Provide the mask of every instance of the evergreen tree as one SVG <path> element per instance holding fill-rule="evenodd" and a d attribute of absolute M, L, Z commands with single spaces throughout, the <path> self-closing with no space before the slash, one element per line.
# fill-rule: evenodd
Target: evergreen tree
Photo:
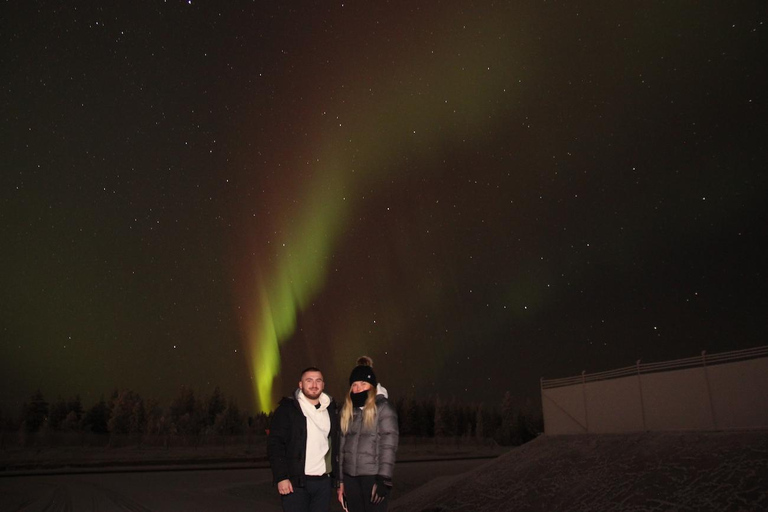
<path fill-rule="evenodd" d="M 516 430 L 519 437 L 520 444 L 523 444 L 533 439 L 535 436 L 531 431 L 529 427 L 528 420 L 525 415 L 521 412 L 517 417 L 517 423 Z"/>
<path fill-rule="evenodd" d="M 517 445 L 521 444 L 521 440 L 518 428 L 519 425 L 512 397 L 508 390 L 504 396 L 502 403 L 501 414 L 501 421 L 499 443 L 505 445 Z"/>
<path fill-rule="evenodd" d="M 215 424 L 217 416 L 225 410 L 227 406 L 226 401 L 218 385 L 216 386 L 212 394 L 208 399 L 206 408 L 207 412 L 207 426 L 212 426 Z"/>
<path fill-rule="evenodd" d="M 438 396 L 435 400 L 434 411 L 434 420 L 433 435 L 436 437 L 445 437 L 447 434 L 447 427 L 445 419 L 445 405 Z"/>
<path fill-rule="evenodd" d="M 403 405 L 405 409 L 404 415 L 405 415 L 403 422 L 403 430 L 400 431 L 402 436 L 418 436 L 419 432 L 418 423 L 418 414 L 416 410 L 416 402 L 412 397 L 408 397 Z"/>
<path fill-rule="evenodd" d="M 426 401 L 422 401 L 423 414 L 424 428 L 422 435 L 426 437 L 435 437 L 435 423 L 434 423 L 436 411 L 436 402 Z"/>
<path fill-rule="evenodd" d="M 465 436 L 468 430 L 471 431 L 471 424 L 467 414 L 467 410 L 465 406 L 458 403 L 455 407 L 455 435 L 461 437 Z"/>
<path fill-rule="evenodd" d="M 52 427 L 51 426 L 49 417 L 46 417 L 37 434 L 39 441 L 45 446 L 49 446 L 51 442 Z"/>
<path fill-rule="evenodd" d="M 182 385 L 177 396 L 172 402 L 170 407 L 171 411 L 171 417 L 175 420 L 187 414 L 191 416 L 194 415 L 196 407 L 196 398 L 192 389 L 184 385 Z"/>
<path fill-rule="evenodd" d="M 177 432 L 174 423 L 163 414 L 161 413 L 158 415 L 150 415 L 147 424 L 147 433 L 148 433 L 160 436 L 164 436 L 175 435 Z"/>
<path fill-rule="evenodd" d="M 483 413 L 483 409 L 482 404 L 476 408 L 475 417 L 475 432 L 474 432 L 476 440 L 482 440 L 484 437 L 484 428 Z"/>
<path fill-rule="evenodd" d="M 245 422 L 245 416 L 240 412 L 239 408 L 234 399 L 230 398 L 226 409 L 222 412 L 218 414 L 214 426 L 214 431 L 219 434 L 230 435 L 242 434 L 244 432 Z"/>
<path fill-rule="evenodd" d="M 521 438 L 521 442 L 525 443 L 537 437 L 543 430 L 543 420 L 540 401 L 533 402 L 530 398 L 526 400 L 524 407 L 520 411 L 518 419 L 518 430 Z"/>
<path fill-rule="evenodd" d="M 252 420 L 250 424 L 252 431 L 258 434 L 265 434 L 272 416 L 268 414 L 261 412 L 256 415 Z"/>
<path fill-rule="evenodd" d="M 69 432 L 75 431 L 79 429 L 79 420 L 75 411 L 70 410 L 65 418 L 61 423 L 60 428 L 62 431 Z"/>
<path fill-rule="evenodd" d="M 25 447 L 27 446 L 28 437 L 28 433 L 26 421 L 22 420 L 19 427 L 18 436 L 18 441 L 20 446 Z M 26 404 L 24 406 L 26 409 Z"/>
<path fill-rule="evenodd" d="M 129 434 L 140 434 L 145 432 L 146 426 L 146 412 L 143 400 L 139 398 L 134 404 L 130 420 L 129 429 Z"/>
<path fill-rule="evenodd" d="M 424 404 L 414 399 L 411 399 L 409 408 L 410 426 L 410 434 L 414 436 L 421 436 L 419 437 L 427 436 L 427 413 Z"/>
<path fill-rule="evenodd" d="M 119 395 L 119 391 L 117 387 L 115 387 L 108 401 L 106 402 L 109 413 L 108 417 L 111 416 L 111 413 L 114 407 L 116 401 Z"/>
<path fill-rule="evenodd" d="M 405 436 L 404 426 L 403 426 L 406 419 L 406 414 L 404 410 L 404 404 L 405 398 L 401 398 L 389 401 L 394 406 L 396 413 L 398 421 L 398 428 L 400 436 Z"/>
<path fill-rule="evenodd" d="M 160 434 L 159 430 L 161 429 L 161 419 L 165 416 L 162 408 L 157 400 L 151 398 L 146 401 L 145 406 L 146 423 L 145 432 L 149 434 Z"/>
<path fill-rule="evenodd" d="M 130 390 L 123 390 L 113 399 L 111 415 L 108 424 L 109 431 L 114 434 L 127 434 L 132 432 L 139 433 L 143 428 L 143 402 L 140 396 L 136 393 Z"/>
<path fill-rule="evenodd" d="M 84 428 L 94 433 L 104 434 L 109 432 L 108 427 L 109 416 L 110 412 L 106 402 L 103 397 L 102 399 L 91 407 L 86 414 L 83 423 Z"/>
<path fill-rule="evenodd" d="M 54 430 L 60 430 L 61 424 L 64 420 L 69 412 L 68 405 L 60 395 L 50 407 L 49 418 L 50 427 Z"/>
<path fill-rule="evenodd" d="M 4 416 L 4 422 L 2 426 L 6 431 L 11 432 L 17 432 L 23 419 L 24 418 L 18 417 L 20 416 L 14 417 L 9 414 L 7 412 Z"/>
<path fill-rule="evenodd" d="M 24 405 L 23 421 L 27 432 L 37 432 L 46 420 L 49 412 L 49 404 L 45 400 L 39 388 L 32 396 L 29 403 Z"/>
<path fill-rule="evenodd" d="M 18 429 L 18 425 L 16 425 L 14 418 L 9 415 L 5 410 L 0 409 L 0 430 L 10 432 L 16 431 Z"/>
<path fill-rule="evenodd" d="M 444 426 L 444 436 L 451 437 L 457 435 L 457 423 L 458 409 L 455 398 L 454 396 L 450 402 L 444 404 L 443 418 Z"/>
<path fill-rule="evenodd" d="M 464 410 L 465 424 L 466 426 L 464 434 L 466 436 L 471 437 L 475 435 L 476 425 L 476 407 L 472 405 L 467 405 Z"/>
<path fill-rule="evenodd" d="M 193 390 L 186 386 L 182 386 L 179 393 L 171 405 L 171 418 L 175 426 L 178 433 L 184 435 L 195 435 L 199 433 L 202 425 L 205 421 L 201 406 L 196 399 Z"/>
<path fill-rule="evenodd" d="M 84 410 L 81 401 L 80 395 L 78 394 L 68 402 L 68 412 L 74 412 L 78 423 L 82 419 L 84 414 Z"/>

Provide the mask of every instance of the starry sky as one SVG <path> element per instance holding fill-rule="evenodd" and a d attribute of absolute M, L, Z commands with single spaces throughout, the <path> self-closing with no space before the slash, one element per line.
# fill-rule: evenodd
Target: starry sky
<path fill-rule="evenodd" d="M 4 2 L 0 7 L 0 407 L 13 411 L 39 387 L 48 399 L 80 393 L 86 406 L 117 387 L 167 402 L 186 384 L 203 396 L 218 386 L 248 411 L 268 410 L 298 382 L 298 371 L 313 364 L 323 368 L 330 394 L 341 397 L 356 356 L 369 354 L 392 397 L 453 397 L 466 403 L 498 404 L 506 390 L 521 400 L 538 399 L 539 380 L 651 362 L 765 345 L 768 182 L 767 11 L 763 2 L 401 1 L 149 2 Z"/>

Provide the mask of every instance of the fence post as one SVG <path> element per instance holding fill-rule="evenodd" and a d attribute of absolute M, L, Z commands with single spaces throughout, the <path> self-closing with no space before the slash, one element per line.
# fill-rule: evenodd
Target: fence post
<path fill-rule="evenodd" d="M 582 388 L 583 400 L 585 419 L 585 424 L 586 432 L 589 433 L 589 428 L 588 413 L 587 404 L 586 391 L 585 376 L 586 372 L 584 369 L 582 372 Z"/>
<path fill-rule="evenodd" d="M 641 360 L 639 358 L 636 362 L 636 367 L 638 384 L 640 404 L 641 411 L 642 425 L 642 430 L 647 432 L 646 420 L 645 416 L 644 403 L 643 391 L 641 378 L 640 371 Z"/>
<path fill-rule="evenodd" d="M 702 363 L 707 394 L 710 408 L 710 412 L 712 424 L 713 428 L 717 429 L 717 424 L 713 401 L 711 390 L 710 380 L 708 374 L 708 369 L 706 363 L 706 350 L 702 350 Z"/>

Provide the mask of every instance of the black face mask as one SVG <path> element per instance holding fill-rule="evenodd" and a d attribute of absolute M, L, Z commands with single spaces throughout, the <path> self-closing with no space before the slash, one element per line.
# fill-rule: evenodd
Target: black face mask
<path fill-rule="evenodd" d="M 350 393 L 351 400 L 354 407 L 362 407 L 364 406 L 368 396 L 368 390 L 357 393 L 351 392 Z"/>

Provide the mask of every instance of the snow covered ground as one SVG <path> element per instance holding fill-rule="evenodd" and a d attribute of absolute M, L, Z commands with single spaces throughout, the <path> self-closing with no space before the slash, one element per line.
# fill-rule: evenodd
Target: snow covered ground
<path fill-rule="evenodd" d="M 456 460 L 398 463 L 390 512 L 481 512 L 514 511 L 663 512 L 761 512 L 768 511 L 768 431 L 646 433 L 617 435 L 585 435 L 542 437 L 491 460 Z M 280 511 L 280 504 L 267 467 L 250 461 L 248 468 L 238 467 L 238 462 L 223 465 L 232 469 L 214 469 L 210 462 L 204 465 L 179 464 L 167 471 L 145 471 L 158 466 L 145 466 L 126 472 L 126 467 L 87 468 L 89 473 L 19 476 L 13 471 L 0 472 L 0 512 L 97 511 L 169 512 L 174 511 L 197 512 Z M 412 458 L 431 458 L 435 447 L 408 447 Z M 440 456 L 467 455 L 463 448 L 439 447 Z M 338 512 L 342 509 L 335 503 L 330 510 Z"/>
<path fill-rule="evenodd" d="M 216 446 L 176 447 L 129 446 L 117 448 L 80 446 L 76 447 L 34 448 L 5 447 L 0 450 L 0 512 L 84 511 L 185 512 L 253 511 L 270 512 L 281 510 L 279 496 L 273 486 L 263 443 L 229 444 Z M 405 438 L 400 447 L 395 489 L 390 496 L 393 500 L 438 477 L 463 473 L 487 461 L 472 457 L 494 457 L 510 449 L 464 439 L 417 439 Z M 340 512 L 342 508 L 334 503 L 330 510 Z"/>
<path fill-rule="evenodd" d="M 543 436 L 465 474 L 435 480 L 393 502 L 390 512 L 510 512 L 521 511 L 658 512 L 664 511 L 717 512 L 735 511 L 756 512 L 768 511 L 768 431 L 647 433 L 617 435 L 580 435 L 551 437 Z"/>
<path fill-rule="evenodd" d="M 0 512 L 53 512 L 57 511 L 90 512 L 280 512 L 280 498 L 272 484 L 270 469 L 180 470 L 162 471 L 89 473 L 25 476 L 0 476 Z M 483 459 L 398 463 L 395 489 L 391 495 L 393 499 L 436 478 L 463 473 L 483 464 Z M 331 508 L 331 512 L 341 512 L 341 508 L 335 501 Z"/>
<path fill-rule="evenodd" d="M 87 474 L 11 477 L 0 478 L 0 512 L 52 512 L 56 511 L 89 512 L 159 512 L 182 511 L 186 512 L 251 511 L 276 512 L 280 510 L 279 498 L 272 494 L 271 478 L 268 470 L 235 470 L 231 471 L 194 471 Z"/>

